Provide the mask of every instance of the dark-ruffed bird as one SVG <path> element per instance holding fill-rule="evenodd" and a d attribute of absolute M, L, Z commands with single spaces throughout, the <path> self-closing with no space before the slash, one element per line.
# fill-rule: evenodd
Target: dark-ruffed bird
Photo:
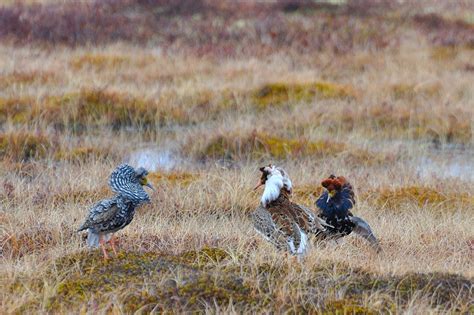
<path fill-rule="evenodd" d="M 340 176 L 331 175 L 320 183 L 326 189 L 315 203 L 319 211 L 318 216 L 328 224 L 327 230 L 317 235 L 324 238 L 329 237 L 337 238 L 348 235 L 353 232 L 361 236 L 371 243 L 371 245 L 379 251 L 381 249 L 379 243 L 367 222 L 361 218 L 353 215 L 350 210 L 355 204 L 355 195 L 352 186 L 344 177 Z"/>
<path fill-rule="evenodd" d="M 143 188 L 144 185 L 154 189 L 148 182 L 146 177 L 149 173 L 143 168 L 139 168 L 135 169 L 127 164 L 123 164 L 116 168 L 112 173 L 109 180 L 109 184 L 112 190 L 116 194 L 113 198 L 100 201 L 92 207 L 85 221 L 77 231 L 88 230 L 88 236 L 87 243 L 89 247 L 97 247 L 100 245 L 107 260 L 108 256 L 104 244 L 110 240 L 114 254 L 116 252 L 113 233 L 127 226 L 133 219 L 136 208 L 141 204 L 150 201 L 149 197 Z"/>
<path fill-rule="evenodd" d="M 290 201 L 290 197 L 292 192 L 292 184 L 287 174 L 282 168 L 271 165 L 260 168 L 262 175 L 258 184 L 255 188 L 265 185 L 260 205 L 252 215 L 254 226 L 257 232 L 261 234 L 265 239 L 274 245 L 279 249 L 286 249 L 292 254 L 299 256 L 303 255 L 307 252 L 308 238 L 308 234 L 324 230 L 320 220 L 311 210 Z"/>

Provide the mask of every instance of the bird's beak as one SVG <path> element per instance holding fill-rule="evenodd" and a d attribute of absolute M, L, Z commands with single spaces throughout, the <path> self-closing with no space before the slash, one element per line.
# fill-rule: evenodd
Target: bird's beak
<path fill-rule="evenodd" d="M 149 183 L 147 183 L 144 185 L 155 191 L 155 188 Z"/>
<path fill-rule="evenodd" d="M 264 185 L 261 181 L 260 179 L 257 184 L 254 188 L 253 190 L 255 191 L 256 190 L 263 185 Z"/>
<path fill-rule="evenodd" d="M 329 201 L 333 196 L 334 198 L 334 196 L 336 192 L 333 190 L 329 191 L 328 190 L 328 195 L 327 202 L 329 202 Z"/>

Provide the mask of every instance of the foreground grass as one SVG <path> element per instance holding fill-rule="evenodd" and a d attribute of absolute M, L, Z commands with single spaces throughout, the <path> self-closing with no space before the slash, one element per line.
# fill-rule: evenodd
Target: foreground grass
<path fill-rule="evenodd" d="M 364 170 L 357 174 L 350 170 L 351 166 L 337 166 L 337 173 L 350 174 L 351 181 L 358 187 L 358 205 L 355 212 L 368 220 L 382 241 L 383 253 L 377 255 L 363 241 L 351 236 L 341 243 L 314 244 L 308 256 L 301 262 L 276 251 L 253 231 L 249 213 L 257 206 L 259 195 L 250 190 L 258 175 L 258 164 L 242 165 L 237 170 L 203 165 L 198 172 L 194 163 L 191 170 L 153 172 L 150 177 L 159 192 L 152 194 L 153 204 L 140 208 L 132 224 L 119 234 L 120 255 L 104 263 L 100 252 L 84 250 L 84 237 L 74 232 L 89 206 L 95 201 L 110 195 L 104 179 L 115 163 L 105 165 L 103 160 L 90 160 L 85 162 L 68 162 L 53 168 L 43 163 L 35 163 L 28 175 L 9 171 L 3 183 L 2 200 L 4 207 L 1 218 L 4 229 L 2 240 L 2 283 L 7 290 L 2 292 L 3 308 L 8 312 L 26 312 L 105 311 L 118 312 L 182 310 L 239 312 L 267 310 L 301 312 L 313 311 L 358 313 L 447 311 L 472 312 L 472 215 L 474 200 L 468 187 L 454 183 L 443 188 L 414 187 L 408 171 L 403 182 L 397 184 L 382 176 L 372 176 L 372 183 L 366 182 Z M 313 177 L 320 173 L 329 173 L 333 166 L 301 160 L 299 164 L 286 166 L 295 182 L 295 201 L 311 205 L 320 191 L 318 180 Z M 402 173 L 404 165 L 391 166 L 392 171 Z M 385 187 L 383 191 L 374 191 L 372 186 Z"/>
<path fill-rule="evenodd" d="M 42 307 L 48 311 L 61 312 L 74 310 L 83 310 L 86 304 L 90 310 L 98 311 L 149 312 L 214 310 L 262 311 L 271 307 L 278 312 L 295 312 L 362 313 L 395 312 L 400 305 L 418 299 L 438 308 L 455 310 L 462 313 L 473 311 L 471 297 L 473 285 L 469 279 L 457 275 L 437 273 L 411 273 L 400 276 L 377 276 L 361 269 L 353 269 L 342 263 L 338 264 L 322 261 L 316 265 L 308 263 L 298 264 L 291 257 L 277 262 L 252 263 L 247 257 L 217 248 L 205 247 L 196 251 L 187 251 L 176 255 L 152 252 L 141 253 L 133 252 L 120 252 L 117 257 L 105 262 L 98 251 L 94 253 L 82 252 L 56 259 L 46 270 L 46 274 L 53 279 L 57 279 L 57 283 L 44 283 L 41 278 L 25 281 L 20 278 L 8 288 L 12 294 L 22 294 L 26 288 L 32 293 L 38 294 L 47 287 L 49 292 L 44 305 L 34 297 L 16 311 L 37 311 Z M 371 299 L 371 303 L 367 305 L 367 298 Z"/>

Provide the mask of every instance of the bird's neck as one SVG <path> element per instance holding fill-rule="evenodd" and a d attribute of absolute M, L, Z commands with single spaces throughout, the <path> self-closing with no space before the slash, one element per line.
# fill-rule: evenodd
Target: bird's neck
<path fill-rule="evenodd" d="M 287 189 L 283 188 L 281 188 L 278 197 L 271 201 L 267 204 L 267 209 L 268 207 L 279 206 L 283 206 L 287 205 L 291 203 L 290 198 L 290 193 Z"/>

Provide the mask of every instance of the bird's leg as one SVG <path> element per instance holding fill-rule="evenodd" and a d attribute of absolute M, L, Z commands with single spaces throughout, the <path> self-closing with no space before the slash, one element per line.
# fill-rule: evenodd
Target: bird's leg
<path fill-rule="evenodd" d="M 115 245 L 115 237 L 116 236 L 112 235 L 110 241 L 111 246 L 115 256 L 117 256 L 117 253 Z"/>
<path fill-rule="evenodd" d="M 102 249 L 105 261 L 106 259 L 107 261 L 109 257 L 106 251 L 105 247 L 105 243 L 102 235 L 100 236 L 99 237 L 99 242 L 100 246 Z"/>

